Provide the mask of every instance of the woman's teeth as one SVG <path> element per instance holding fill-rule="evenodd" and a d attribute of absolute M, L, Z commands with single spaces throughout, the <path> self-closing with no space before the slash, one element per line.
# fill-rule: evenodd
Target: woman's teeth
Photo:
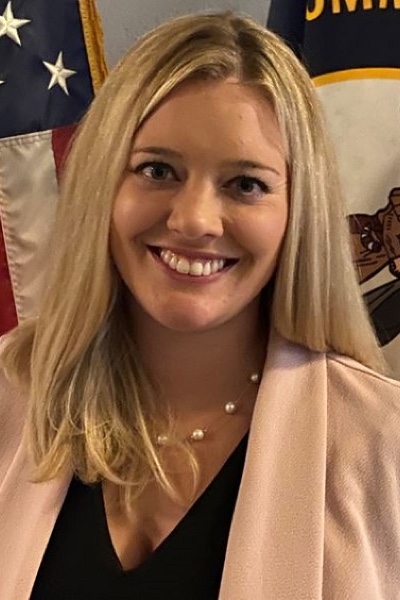
<path fill-rule="evenodd" d="M 210 260 L 202 260 L 198 259 L 190 260 L 175 254 L 169 250 L 162 249 L 160 253 L 160 257 L 165 264 L 170 268 L 182 274 L 188 274 L 197 277 L 203 276 L 208 276 L 217 272 L 224 268 L 226 260 L 222 259 Z"/>

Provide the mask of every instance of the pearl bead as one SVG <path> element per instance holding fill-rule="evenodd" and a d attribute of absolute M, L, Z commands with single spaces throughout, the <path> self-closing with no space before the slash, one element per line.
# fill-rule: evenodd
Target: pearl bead
<path fill-rule="evenodd" d="M 157 436 L 157 444 L 161 446 L 164 445 L 168 444 L 169 439 L 167 435 L 163 434 L 161 434 Z"/>
<path fill-rule="evenodd" d="M 244 396 L 245 396 L 246 388 L 243 392 L 236 400 L 227 402 L 224 407 L 224 412 L 228 415 L 232 415 L 236 414 L 238 410 L 238 406 L 241 402 Z M 199 442 L 205 439 L 208 430 L 208 426 L 204 428 L 197 428 L 193 430 L 189 438 L 192 442 Z M 157 435 L 157 444 L 160 446 L 164 446 L 172 443 L 168 435 L 164 434 Z M 248 376 L 247 381 L 257 385 L 260 381 L 260 372 L 253 372 Z M 186 442 L 188 439 L 186 436 Z"/>
<path fill-rule="evenodd" d="M 232 402 L 228 402 L 225 406 L 225 413 L 231 415 L 237 412 L 237 407 L 236 403 L 231 401 Z"/>
<path fill-rule="evenodd" d="M 205 435 L 205 430 L 203 429 L 198 428 L 193 431 L 190 437 L 192 441 L 201 441 L 204 439 Z"/>
<path fill-rule="evenodd" d="M 259 383 L 260 379 L 260 377 L 259 373 L 255 372 L 250 375 L 250 381 L 253 383 Z"/>

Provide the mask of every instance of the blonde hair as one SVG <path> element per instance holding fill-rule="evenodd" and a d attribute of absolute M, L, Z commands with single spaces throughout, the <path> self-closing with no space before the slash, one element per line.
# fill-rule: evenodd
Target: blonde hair
<path fill-rule="evenodd" d="M 384 362 L 366 313 L 352 263 L 349 242 L 334 161 L 325 133 L 319 103 L 306 71 L 282 41 L 249 18 L 227 13 L 179 17 L 162 25 L 141 38 L 110 75 L 83 121 L 67 161 L 52 246 L 52 260 L 38 320 L 24 323 L 10 334 L 2 360 L 10 377 L 28 386 L 31 399 L 27 430 L 38 468 L 38 480 L 50 479 L 70 465 L 83 481 L 107 479 L 121 486 L 126 507 L 139 494 L 149 480 L 154 478 L 172 495 L 176 492 L 161 464 L 154 440 L 161 427 L 168 426 L 168 415 L 159 415 L 156 390 L 144 371 L 129 332 L 128 317 L 123 300 L 121 280 L 110 263 L 108 241 L 113 201 L 120 184 L 135 134 L 145 120 L 177 85 L 191 78 L 201 77 L 219 80 L 232 76 L 265 92 L 275 109 L 287 146 L 287 159 L 291 182 L 289 222 L 275 279 L 269 323 L 287 339 L 319 352 L 334 351 L 348 355 L 375 369 L 382 369 Z"/>

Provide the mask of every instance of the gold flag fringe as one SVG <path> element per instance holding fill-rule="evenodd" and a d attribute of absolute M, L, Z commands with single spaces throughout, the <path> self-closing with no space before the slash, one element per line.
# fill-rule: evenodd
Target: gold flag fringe
<path fill-rule="evenodd" d="M 94 0 L 78 0 L 79 7 L 83 31 L 90 69 L 93 87 L 95 93 L 99 90 L 107 74 L 107 67 L 104 53 L 103 38 L 103 33 L 100 16 L 96 8 Z"/>

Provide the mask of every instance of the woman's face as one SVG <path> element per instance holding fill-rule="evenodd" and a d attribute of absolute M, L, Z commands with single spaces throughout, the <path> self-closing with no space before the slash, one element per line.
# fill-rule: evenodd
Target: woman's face
<path fill-rule="evenodd" d="M 185 83 L 174 91 L 146 121 L 136 136 L 124 179 L 115 200 L 110 237 L 111 253 L 117 269 L 131 293 L 132 308 L 140 306 L 152 319 L 166 327 L 182 331 L 204 331 L 240 317 L 253 315 L 261 291 L 273 274 L 287 223 L 288 209 L 288 187 L 283 142 L 273 109 L 259 91 L 241 84 L 233 78 L 218 82 L 205 81 Z"/>

